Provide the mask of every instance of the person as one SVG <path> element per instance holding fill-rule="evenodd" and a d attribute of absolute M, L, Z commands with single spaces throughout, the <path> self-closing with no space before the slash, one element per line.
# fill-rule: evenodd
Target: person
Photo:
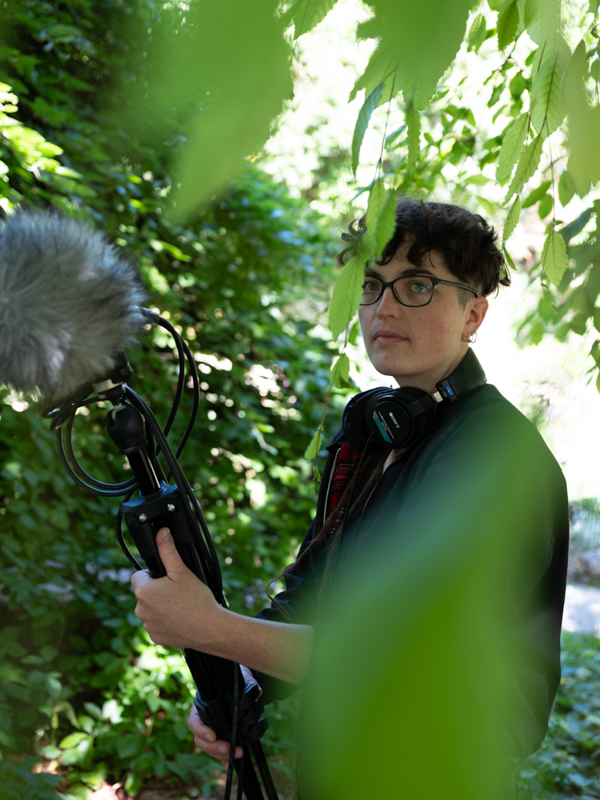
<path fill-rule="evenodd" d="M 347 404 L 341 429 L 330 444 L 314 518 L 295 563 L 284 572 L 286 587 L 268 608 L 251 619 L 219 607 L 210 591 L 181 563 L 167 530 L 160 531 L 156 540 L 168 575 L 155 581 L 142 571 L 131 577 L 137 600 L 136 612 L 152 639 L 159 644 L 199 650 L 244 664 L 249 680 L 258 680 L 265 702 L 285 696 L 304 681 L 311 664 L 311 652 L 330 609 L 336 606 L 337 589 L 355 561 L 375 548 L 402 562 L 413 543 L 443 542 L 454 536 L 467 553 L 491 541 L 491 548 L 501 541 L 505 563 L 493 580 L 516 657 L 511 695 L 514 710 L 507 725 L 509 757 L 525 759 L 543 740 L 560 679 L 560 632 L 566 580 L 568 521 L 566 487 L 561 470 L 533 425 L 484 378 L 470 346 L 488 311 L 488 295 L 511 283 L 494 231 L 481 217 L 455 205 L 406 199 L 398 201 L 396 230 L 378 262 L 366 265 L 359 318 L 368 357 L 378 372 L 393 378 L 401 389 L 403 407 L 418 404 L 408 439 L 387 442 L 371 419 L 382 390 L 360 393 Z M 218 740 L 192 708 L 188 725 L 199 748 L 227 764 L 230 744 Z M 364 232 L 364 218 L 343 236 L 348 246 L 340 256 L 342 263 L 351 256 Z M 442 388 L 457 375 L 460 391 L 456 397 L 440 396 Z"/>

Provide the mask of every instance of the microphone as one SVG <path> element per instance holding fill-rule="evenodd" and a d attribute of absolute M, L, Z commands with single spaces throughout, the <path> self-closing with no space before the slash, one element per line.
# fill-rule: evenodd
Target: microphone
<path fill-rule="evenodd" d="M 136 334 L 146 321 L 139 307 L 143 300 L 143 292 L 136 269 L 128 256 L 110 244 L 103 233 L 92 230 L 82 223 L 57 213 L 20 211 L 0 225 L 0 385 L 4 384 L 20 393 L 37 394 L 49 399 L 67 395 L 81 384 L 103 378 L 115 365 L 117 353 L 135 342 Z"/>

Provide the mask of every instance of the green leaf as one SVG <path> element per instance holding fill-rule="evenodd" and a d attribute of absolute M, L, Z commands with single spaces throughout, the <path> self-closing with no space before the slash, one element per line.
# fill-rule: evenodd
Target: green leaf
<path fill-rule="evenodd" d="M 521 201 L 518 194 L 511 207 L 507 217 L 503 232 L 503 242 L 507 241 L 514 230 L 518 222 L 521 210 Z"/>
<path fill-rule="evenodd" d="M 508 265 L 512 270 L 516 270 L 516 267 L 513 259 L 505 245 L 503 245 L 502 249 Z"/>
<path fill-rule="evenodd" d="M 542 253 L 542 263 L 544 271 L 549 281 L 555 285 L 558 285 L 568 266 L 568 258 L 566 244 L 561 234 L 557 231 L 552 229 L 546 238 Z"/>
<path fill-rule="evenodd" d="M 560 0 L 526 0 L 525 9 L 525 18 L 524 23 L 528 33 L 532 40 L 537 44 L 541 46 L 546 40 L 557 32 L 559 23 L 559 18 Z"/>
<path fill-rule="evenodd" d="M 366 233 L 363 239 L 362 248 L 365 261 L 372 257 L 378 258 L 393 235 L 396 227 L 396 206 L 394 189 L 386 190 L 383 180 L 379 179 L 372 185 L 369 197 L 366 218 Z"/>
<path fill-rule="evenodd" d="M 349 380 L 349 374 L 350 362 L 347 354 L 342 353 L 336 361 L 331 372 L 331 379 L 334 387 L 340 389 L 344 388 L 347 384 Z"/>
<path fill-rule="evenodd" d="M 416 166 L 420 147 L 420 115 L 412 102 L 406 114 L 407 126 L 407 135 L 408 151 L 407 168 L 409 172 L 413 172 Z"/>
<path fill-rule="evenodd" d="M 480 47 L 486 39 L 486 22 L 485 18 L 482 14 L 478 14 L 474 19 L 470 27 L 467 38 L 469 51 L 473 51 L 477 53 Z"/>
<path fill-rule="evenodd" d="M 133 772 L 129 772 L 127 776 L 124 787 L 127 793 L 133 796 L 137 795 L 142 785 L 142 777 L 138 775 Z"/>
<path fill-rule="evenodd" d="M 74 748 L 82 742 L 90 739 L 90 737 L 85 733 L 83 732 L 74 732 L 66 737 L 60 742 L 59 747 L 62 749 L 67 749 Z"/>
<path fill-rule="evenodd" d="M 463 182 L 465 185 L 470 184 L 478 186 L 484 185 L 490 182 L 491 179 L 486 176 L 482 174 L 473 174 L 475 175 L 468 176 Z"/>
<path fill-rule="evenodd" d="M 554 204 L 554 198 L 549 194 L 547 194 L 542 197 L 538 209 L 539 218 L 544 219 L 551 212 Z"/>
<path fill-rule="evenodd" d="M 419 3 L 400 3 L 395 0 L 378 0 L 374 8 L 376 15 L 361 27 L 361 32 L 367 32 L 368 36 L 379 39 L 379 43 L 371 58 L 363 76 L 358 80 L 354 90 L 364 87 L 368 93 L 380 82 L 385 80 L 393 71 L 397 70 L 396 91 L 402 91 L 406 100 L 412 94 L 416 109 L 424 109 L 435 90 L 438 82 L 455 57 L 464 38 L 467 20 L 473 4 L 471 0 L 423 0 Z"/>
<path fill-rule="evenodd" d="M 359 113 L 353 135 L 351 150 L 352 169 L 355 176 L 358 164 L 361 146 L 372 114 L 376 107 L 383 93 L 385 84 L 381 81 L 367 97 Z"/>
<path fill-rule="evenodd" d="M 0 728 L 0 743 L 6 747 L 11 748 L 16 748 L 17 744 L 16 740 L 12 734 Z"/>
<path fill-rule="evenodd" d="M 502 8 L 499 13 L 497 22 L 498 44 L 500 49 L 503 50 L 513 41 L 518 27 L 519 17 L 517 0 L 506 0 Z"/>
<path fill-rule="evenodd" d="M 145 742 L 147 742 L 147 738 L 142 734 L 130 734 L 127 735 L 120 738 L 117 743 L 117 751 L 120 757 L 124 759 L 132 757 L 139 754 L 143 750 Z"/>
<path fill-rule="evenodd" d="M 50 745 L 43 748 L 40 754 L 45 758 L 49 760 L 55 759 L 60 756 L 62 751 L 58 748 Z"/>
<path fill-rule="evenodd" d="M 561 230 L 561 234 L 566 243 L 569 244 L 572 238 L 578 235 L 588 224 L 594 214 L 594 208 L 590 207 L 583 212 L 574 220 L 570 223 L 564 226 Z"/>
<path fill-rule="evenodd" d="M 81 31 L 77 28 L 73 26 L 61 24 L 56 24 L 45 28 L 44 32 L 48 38 L 55 41 L 68 42 L 81 37 L 82 35 Z"/>
<path fill-rule="evenodd" d="M 517 72 L 510 81 L 509 88 L 512 97 L 515 99 L 519 99 L 527 87 L 527 83 L 522 73 L 523 72 Z"/>
<path fill-rule="evenodd" d="M 567 145 L 570 152 L 568 169 L 573 181 L 575 193 L 582 197 L 589 191 L 591 185 L 600 180 L 600 149 L 597 145 L 600 138 L 600 105 L 590 108 L 584 87 L 584 83 L 588 76 L 587 66 L 586 43 L 582 40 L 575 49 L 564 78 L 564 89 L 563 94 L 569 117 Z"/>
<path fill-rule="evenodd" d="M 495 215 L 496 209 L 493 203 L 486 198 L 481 195 L 476 195 L 476 198 L 482 206 L 486 213 L 491 216 Z"/>
<path fill-rule="evenodd" d="M 360 252 L 349 260 L 342 270 L 334 287 L 329 312 L 329 328 L 335 340 L 345 330 L 355 313 L 360 301 L 365 259 Z"/>
<path fill-rule="evenodd" d="M 528 114 L 522 114 L 514 120 L 510 124 L 505 131 L 498 159 L 498 164 L 496 172 L 496 179 L 501 182 L 510 177 L 513 168 L 518 159 L 521 154 L 528 128 Z"/>
<path fill-rule="evenodd" d="M 313 436 L 304 454 L 304 458 L 309 461 L 314 460 L 319 452 L 322 435 L 322 429 L 320 425 L 319 427 Z"/>
<path fill-rule="evenodd" d="M 295 39 L 311 30 L 320 23 L 334 6 L 337 0 L 295 0 L 291 7 L 285 15 L 285 21 L 294 23 L 294 37 Z"/>
<path fill-rule="evenodd" d="M 560 203 L 563 207 L 567 205 L 575 194 L 575 185 L 572 177 L 566 168 L 560 175 L 558 185 L 558 191 Z"/>
<path fill-rule="evenodd" d="M 229 179 L 245 167 L 245 160 L 260 150 L 270 134 L 272 122 L 283 111 L 284 101 L 292 95 L 292 84 L 289 65 L 289 47 L 284 38 L 284 21 L 275 17 L 275 4 L 270 0 L 233 0 L 219 3 L 190 3 L 183 23 L 146 43 L 147 28 L 139 47 L 147 54 L 148 69 L 143 92 L 136 83 L 114 112 L 125 121 L 127 135 L 162 151 L 166 141 L 177 141 L 173 167 L 173 191 L 168 200 L 179 220 L 222 189 Z M 129 47 L 135 49 L 137 41 L 129 41 Z M 236 54 L 224 59 L 223 53 Z"/>
<path fill-rule="evenodd" d="M 533 205 L 541 199 L 547 191 L 551 184 L 550 180 L 542 182 L 537 188 L 532 191 L 522 203 L 522 207 L 525 208 L 529 207 Z"/>
<path fill-rule="evenodd" d="M 571 55 L 569 48 L 561 37 L 555 36 L 548 40 L 538 69 L 533 75 L 530 112 L 532 125 L 539 135 L 545 123 L 544 137 L 547 137 L 561 125 L 565 115 L 565 109 L 561 89 L 561 83 L 569 62 Z"/>
<path fill-rule="evenodd" d="M 527 181 L 535 174 L 541 158 L 543 144 L 541 135 L 538 135 L 526 148 L 523 152 L 519 160 L 515 174 L 512 180 L 506 195 L 505 204 L 515 194 L 520 192 Z"/>

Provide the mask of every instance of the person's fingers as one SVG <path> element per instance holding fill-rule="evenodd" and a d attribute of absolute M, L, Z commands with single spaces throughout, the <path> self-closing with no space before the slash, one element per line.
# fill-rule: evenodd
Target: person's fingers
<path fill-rule="evenodd" d="M 134 593 L 140 588 L 147 583 L 152 580 L 147 570 L 141 570 L 132 574 L 131 579 L 131 583 Z"/>
<path fill-rule="evenodd" d="M 244 680 L 246 684 L 254 686 L 254 685 L 258 686 L 259 692 L 258 698 L 262 695 L 263 691 L 250 669 L 243 665 L 240 665 L 240 669 L 242 673 Z"/>
<path fill-rule="evenodd" d="M 183 570 L 187 571 L 187 567 L 184 564 L 177 550 L 169 529 L 165 527 L 160 529 L 157 533 L 156 538 L 160 558 L 164 566 L 168 576 L 175 577 Z"/>
<path fill-rule="evenodd" d="M 196 706 L 192 706 L 187 722 L 188 728 L 194 735 L 208 743 L 214 743 L 217 738 L 214 731 L 202 721 Z"/>
<path fill-rule="evenodd" d="M 197 747 L 205 752 L 209 755 L 219 760 L 227 767 L 230 749 L 230 744 L 226 741 L 217 739 L 215 732 L 201 720 L 197 708 L 193 705 L 188 720 L 188 728 L 194 735 L 194 742 Z M 235 758 L 241 757 L 243 753 L 241 746 L 236 748 Z"/>
<path fill-rule="evenodd" d="M 194 742 L 196 747 L 225 764 L 227 766 L 230 750 L 230 744 L 223 740 L 216 740 L 214 743 L 210 744 L 202 738 L 194 735 Z M 243 754 L 242 748 L 238 746 L 235 752 L 235 759 L 240 758 Z"/>

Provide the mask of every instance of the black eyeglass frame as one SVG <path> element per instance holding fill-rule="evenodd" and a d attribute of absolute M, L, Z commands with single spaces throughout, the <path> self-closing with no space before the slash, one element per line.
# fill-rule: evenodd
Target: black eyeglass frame
<path fill-rule="evenodd" d="M 432 301 L 435 291 L 436 285 L 441 284 L 453 286 L 467 290 L 473 293 L 476 298 L 480 296 L 474 288 L 455 282 L 445 280 L 424 274 L 417 274 L 415 275 L 406 275 L 400 276 L 392 281 L 387 282 L 382 280 L 379 276 L 373 275 L 366 275 L 365 280 L 375 280 L 381 282 L 381 290 L 376 299 L 369 303 L 358 303 L 362 306 L 369 306 L 379 302 L 386 288 L 390 286 L 393 295 L 397 302 L 405 307 L 414 308 L 419 308 L 424 307 Z M 406 280 L 411 278 L 425 278 L 433 283 L 431 294 L 427 302 L 417 306 L 405 304 L 398 297 L 395 291 L 394 284 L 401 280 Z"/>

